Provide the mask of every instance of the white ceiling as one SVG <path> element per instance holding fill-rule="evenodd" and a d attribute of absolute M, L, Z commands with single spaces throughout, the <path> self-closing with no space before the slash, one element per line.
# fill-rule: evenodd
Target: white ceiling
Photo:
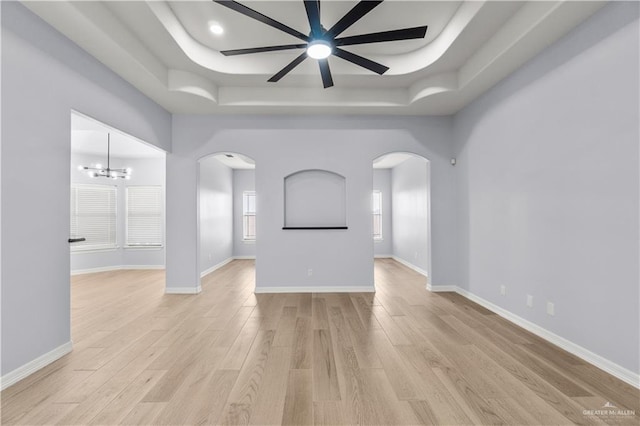
<path fill-rule="evenodd" d="M 395 167 L 403 162 L 408 159 L 415 156 L 415 155 L 409 153 L 399 152 L 390 153 L 383 156 L 379 157 L 373 161 L 373 169 L 389 169 Z"/>
<path fill-rule="evenodd" d="M 252 159 L 241 154 L 233 153 L 226 153 L 222 154 L 217 154 L 212 157 L 223 164 L 233 169 L 245 169 L 243 170 L 255 169 L 255 161 Z"/>
<path fill-rule="evenodd" d="M 605 3 L 594 1 L 420 1 L 386 0 L 341 35 L 345 36 L 425 25 L 429 27 L 425 39 L 350 46 L 344 48 L 391 68 L 381 76 L 335 57 L 328 58 L 335 86 L 323 90 L 317 62 L 309 58 L 277 83 L 267 83 L 268 79 L 301 53 L 302 49 L 228 57 L 220 54 L 220 50 L 296 43 L 300 40 L 208 0 L 202 1 L 24 2 L 26 6 L 166 109 L 175 113 L 322 113 L 440 115 L 454 113 L 583 21 Z M 302 0 L 276 1 L 261 0 L 242 3 L 303 33 L 308 33 L 309 27 Z M 358 2 L 321 0 L 321 21 L 327 29 Z M 219 36 L 212 34 L 207 28 L 215 21 L 226 30 Z"/>
<path fill-rule="evenodd" d="M 129 159 L 140 159 L 165 158 L 165 152 L 152 146 L 138 139 L 97 121 L 77 113 L 72 113 L 71 122 L 71 149 L 72 153 L 104 157 L 104 162 L 106 165 L 107 153 L 107 140 L 108 134 L 110 139 L 110 154 L 111 158 Z"/>

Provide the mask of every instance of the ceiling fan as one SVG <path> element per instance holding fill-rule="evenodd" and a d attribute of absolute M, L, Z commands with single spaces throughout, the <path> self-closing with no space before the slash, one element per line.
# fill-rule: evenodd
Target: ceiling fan
<path fill-rule="evenodd" d="M 308 36 L 288 26 L 233 0 L 212 0 L 217 3 L 293 36 L 304 41 L 304 43 L 220 51 L 223 55 L 228 56 L 297 49 L 306 50 L 269 79 L 268 82 L 277 82 L 308 57 L 317 59 L 319 66 L 324 88 L 333 87 L 333 81 L 327 57 L 333 55 L 381 75 L 385 73 L 389 68 L 383 65 L 343 49 L 340 46 L 344 46 L 423 38 L 428 30 L 426 26 L 379 32 L 337 38 L 340 34 L 380 4 L 383 0 L 372 1 L 368 0 L 361 1 L 328 30 L 323 27 L 320 21 L 320 0 L 303 0 L 311 31 Z"/>

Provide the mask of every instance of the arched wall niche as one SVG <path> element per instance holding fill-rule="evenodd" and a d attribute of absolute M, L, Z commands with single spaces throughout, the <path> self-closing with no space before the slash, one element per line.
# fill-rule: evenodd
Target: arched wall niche
<path fill-rule="evenodd" d="M 347 223 L 346 178 L 342 175 L 328 170 L 318 169 L 299 170 L 289 175 L 284 178 L 284 229 L 346 229 Z"/>

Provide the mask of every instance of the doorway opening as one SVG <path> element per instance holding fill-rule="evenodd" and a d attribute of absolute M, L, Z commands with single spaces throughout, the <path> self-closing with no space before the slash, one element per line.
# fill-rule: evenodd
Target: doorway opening
<path fill-rule="evenodd" d="M 374 256 L 378 259 L 375 263 L 379 265 L 385 262 L 398 262 L 421 274 L 427 279 L 431 274 L 430 177 L 430 165 L 427 159 L 419 155 L 406 152 L 391 152 L 376 158 L 373 162 L 372 215 L 372 240 L 374 247 Z M 377 281 L 381 272 L 379 267 L 375 267 L 374 274 Z"/>
<path fill-rule="evenodd" d="M 234 152 L 219 152 L 199 159 L 198 192 L 198 270 L 202 281 L 206 284 L 206 277 L 233 260 L 240 260 L 251 264 L 252 268 L 255 261 L 259 230 L 257 225 L 259 204 L 255 189 L 255 160 L 245 155 Z"/>
<path fill-rule="evenodd" d="M 118 321 L 94 311 L 88 312 L 95 303 L 95 298 L 105 298 L 105 308 L 111 295 L 128 294 L 131 306 L 122 308 L 123 319 L 133 306 L 139 307 L 154 301 L 147 297 L 137 297 L 147 288 L 160 300 L 165 284 L 165 197 L 166 153 L 150 144 L 99 121 L 75 111 L 71 111 L 70 160 L 70 233 L 69 238 L 70 254 L 72 337 L 77 341 L 87 337 L 84 333 L 91 330 L 91 324 L 102 324 L 106 327 L 118 327 Z"/>

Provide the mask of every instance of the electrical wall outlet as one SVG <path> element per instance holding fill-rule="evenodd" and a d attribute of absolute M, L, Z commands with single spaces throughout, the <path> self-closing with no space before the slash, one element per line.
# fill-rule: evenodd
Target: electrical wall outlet
<path fill-rule="evenodd" d="M 417 250 L 414 254 L 414 258 L 417 259 L 418 258 L 418 254 Z"/>
<path fill-rule="evenodd" d="M 313 275 L 313 271 L 312 269 L 308 269 L 307 274 L 309 277 Z"/>
<path fill-rule="evenodd" d="M 507 295 L 506 294 L 506 287 L 505 285 L 501 285 L 500 288 L 500 294 L 503 296 Z"/>
<path fill-rule="evenodd" d="M 547 314 L 551 316 L 554 316 L 555 314 L 555 310 L 554 303 L 548 301 L 547 304 Z"/>
<path fill-rule="evenodd" d="M 526 306 L 530 308 L 534 307 L 533 306 L 533 296 L 531 295 L 527 295 L 526 302 Z"/>

